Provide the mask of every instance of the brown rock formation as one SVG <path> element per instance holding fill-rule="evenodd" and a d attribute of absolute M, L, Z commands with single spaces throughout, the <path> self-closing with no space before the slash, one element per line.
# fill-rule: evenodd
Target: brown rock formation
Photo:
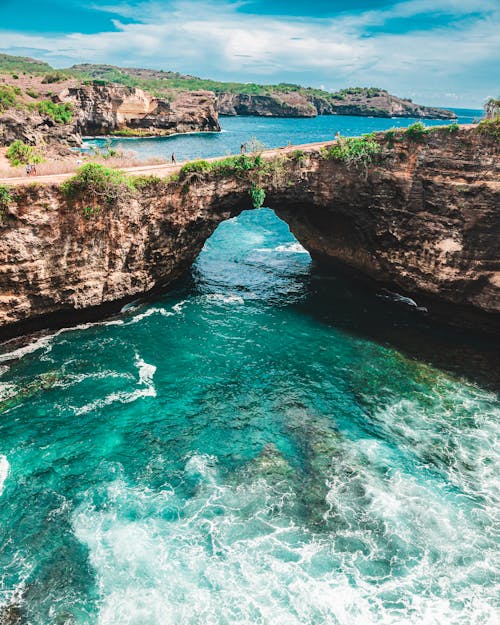
<path fill-rule="evenodd" d="M 325 92 L 324 96 L 311 94 L 307 89 L 286 93 L 277 91 L 268 95 L 252 95 L 232 93 L 220 93 L 217 98 L 217 106 L 220 114 L 229 116 L 244 115 L 250 115 L 270 117 L 313 117 L 319 115 L 340 115 L 386 117 L 407 117 L 437 119 L 455 119 L 456 115 L 452 111 L 419 105 L 407 100 L 396 97 L 383 90 L 376 91 L 378 95 L 368 95 L 364 92 L 348 94 L 329 94 Z"/>
<path fill-rule="evenodd" d="M 107 134 L 124 129 L 140 131 L 145 134 L 156 135 L 167 135 L 181 132 L 202 131 L 220 131 L 214 94 L 206 91 L 179 92 L 173 101 L 154 97 L 141 89 L 115 85 L 102 86 L 91 85 L 64 89 L 57 97 L 58 101 L 71 103 L 75 112 L 75 127 L 82 135 L 92 135 Z"/>
<path fill-rule="evenodd" d="M 281 93 L 274 95 L 255 95 L 227 93 L 218 94 L 217 103 L 218 112 L 223 115 L 234 116 L 240 115 L 245 116 L 282 117 L 314 117 L 319 113 L 314 105 L 298 92 L 287 93 Z"/>
<path fill-rule="evenodd" d="M 445 129 L 428 132 L 421 142 L 410 142 L 400 134 L 393 140 L 379 136 L 384 151 L 376 164 L 358 167 L 325 158 L 318 146 L 305 146 L 302 153 L 286 150 L 268 156 L 275 164 L 266 172 L 224 174 L 212 170 L 178 182 L 153 181 L 131 196 L 89 216 L 84 209 L 92 200 L 85 196 L 68 203 L 58 186 L 17 187 L 13 192 L 15 201 L 6 208 L 0 228 L 0 324 L 4 332 L 20 332 L 34 319 L 64 313 L 72 314 L 115 302 L 115 306 L 174 280 L 189 268 L 205 242 L 220 222 L 251 207 L 249 188 L 257 182 L 266 190 L 266 206 L 272 207 L 316 260 L 334 262 L 371 280 L 408 295 L 430 307 L 431 312 L 442 310 L 448 320 L 460 324 L 478 323 L 480 327 L 498 332 L 500 313 L 500 284 L 498 234 L 500 230 L 500 194 L 498 140 L 477 128 L 465 128 L 452 133 Z"/>
<path fill-rule="evenodd" d="M 48 85 L 43 83 L 42 77 L 20 80 L 26 91 L 14 84 L 18 92 L 15 103 L 5 110 L 0 107 L 0 146 L 6 146 L 18 139 L 31 145 L 49 145 L 53 152 L 62 146 L 80 146 L 84 135 L 103 135 L 121 131 L 144 136 L 166 136 L 176 133 L 214 131 L 220 131 L 215 95 L 208 91 L 180 91 L 167 98 L 157 98 L 141 89 L 112 84 L 104 86 L 99 84 L 81 85 L 74 79 Z M 68 123 L 57 123 L 48 114 L 40 113 L 36 105 L 49 99 L 56 103 L 67 103 L 72 105 L 73 119 Z M 53 90 L 47 92 L 47 86 Z M 11 78 L 10 83 L 17 82 Z"/>

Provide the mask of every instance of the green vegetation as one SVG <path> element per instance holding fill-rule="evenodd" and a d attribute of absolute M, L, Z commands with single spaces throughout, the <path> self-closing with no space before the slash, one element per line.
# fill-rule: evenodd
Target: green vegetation
<path fill-rule="evenodd" d="M 30 88 L 29 88 L 27 89 L 26 90 L 26 94 L 32 98 L 35 99 L 37 99 L 39 95 L 36 91 Z"/>
<path fill-rule="evenodd" d="M 325 159 L 342 161 L 348 165 L 366 165 L 374 161 L 382 151 L 381 145 L 375 139 L 373 133 L 357 137 L 342 137 L 329 147 L 322 149 L 322 154 Z"/>
<path fill-rule="evenodd" d="M 398 134 L 396 128 L 392 128 L 384 132 L 384 138 L 387 143 L 389 148 L 393 148 L 398 139 Z"/>
<path fill-rule="evenodd" d="M 11 193 L 9 187 L 4 185 L 0 185 L 0 223 L 3 219 L 4 212 L 12 201 Z"/>
<path fill-rule="evenodd" d="M 210 171 L 212 168 L 212 164 L 205 160 L 199 160 L 195 161 L 189 162 L 182 166 L 179 173 L 179 179 L 183 181 L 196 175 L 204 173 Z"/>
<path fill-rule="evenodd" d="M 147 130 L 143 129 L 135 129 L 123 128 L 123 129 L 112 131 L 111 135 L 115 136 L 124 137 L 147 137 L 151 136 L 151 132 Z"/>
<path fill-rule="evenodd" d="M 260 187 L 253 183 L 250 190 L 250 196 L 252 200 L 253 208 L 257 209 L 262 207 L 264 203 L 266 195 L 264 190 Z"/>
<path fill-rule="evenodd" d="M 17 104 L 17 96 L 21 95 L 21 90 L 17 87 L 6 85 L 0 85 L 0 112 L 1 112 Z"/>
<path fill-rule="evenodd" d="M 371 98 L 388 94 L 385 90 L 375 87 L 354 87 L 343 89 L 335 93 L 331 93 L 318 88 L 306 87 L 291 83 L 280 83 L 272 85 L 266 85 L 254 83 L 225 82 L 191 76 L 169 71 L 145 70 L 130 68 L 121 68 L 114 66 L 102 64 L 80 64 L 72 67 L 65 71 L 80 79 L 89 83 L 104 85 L 111 83 L 116 83 L 131 87 L 137 87 L 145 89 L 156 95 L 163 97 L 172 98 L 172 92 L 183 90 L 205 90 L 212 91 L 218 94 L 225 93 L 261 96 L 270 96 L 282 94 L 298 93 L 306 97 L 320 97 L 329 102 L 334 101 L 337 105 L 339 101 L 366 98 Z M 383 110 L 373 107 L 367 107 L 367 111 L 376 114 Z"/>
<path fill-rule="evenodd" d="M 98 206 L 102 202 L 111 205 L 120 200 L 129 198 L 135 192 L 134 182 L 133 178 L 127 176 L 121 171 L 111 169 L 100 164 L 92 163 L 88 163 L 79 168 L 75 176 L 64 182 L 61 186 L 61 190 L 69 200 L 79 199 L 92 200 L 94 208 Z"/>
<path fill-rule="evenodd" d="M 69 77 L 68 75 L 62 72 L 58 71 L 52 71 L 54 72 L 47 73 L 44 77 L 42 81 L 42 83 L 47 84 L 49 84 L 61 82 L 68 79 Z"/>
<path fill-rule="evenodd" d="M 426 134 L 428 130 L 426 126 L 421 122 L 415 122 L 415 123 L 407 127 L 403 134 L 408 140 L 417 142 L 422 141 Z"/>
<path fill-rule="evenodd" d="M 490 137 L 496 141 L 500 141 L 500 117 L 493 119 L 486 119 L 480 122 L 477 127 L 477 131 L 481 134 Z"/>
<path fill-rule="evenodd" d="M 300 163 L 303 163 L 306 159 L 307 161 L 307 156 L 305 152 L 304 151 L 299 149 L 294 151 L 289 155 L 290 159 L 294 160 Z"/>
<path fill-rule="evenodd" d="M 49 100 L 44 100 L 34 105 L 41 114 L 49 117 L 56 122 L 62 124 L 67 124 L 71 122 L 73 118 L 73 112 L 71 104 L 67 103 L 61 103 L 57 104 Z"/>
<path fill-rule="evenodd" d="M 14 72 L 32 74 L 42 74 L 53 69 L 46 63 L 27 57 L 15 56 L 4 54 L 0 54 L 0 73 L 10 73 Z"/>
<path fill-rule="evenodd" d="M 41 156 L 34 147 L 24 143 L 20 140 L 15 140 L 8 148 L 6 152 L 6 156 L 11 166 L 16 167 L 29 163 L 34 164 L 42 162 L 43 160 Z"/>

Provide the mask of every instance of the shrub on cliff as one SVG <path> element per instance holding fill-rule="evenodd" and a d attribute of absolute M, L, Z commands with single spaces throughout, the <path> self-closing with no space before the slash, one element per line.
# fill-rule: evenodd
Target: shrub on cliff
<path fill-rule="evenodd" d="M 210 171 L 212 167 L 208 161 L 204 160 L 199 160 L 195 161 L 189 162 L 182 166 L 179 173 L 179 178 L 181 181 L 185 180 L 189 178 L 195 177 L 200 174 Z"/>
<path fill-rule="evenodd" d="M 118 170 L 114 170 L 97 163 L 88 163 L 79 168 L 75 176 L 66 181 L 61 185 L 61 189 L 68 199 L 72 200 L 77 198 L 79 199 L 92 200 L 97 204 L 104 202 L 109 205 L 121 200 L 129 198 L 135 191 L 134 183 L 132 178 L 128 177 L 122 172 Z"/>
<path fill-rule="evenodd" d="M 62 72 L 58 71 L 54 71 L 46 74 L 42 81 L 43 84 L 49 84 L 61 82 L 68 79 L 68 76 Z"/>
<path fill-rule="evenodd" d="M 477 131 L 481 134 L 489 137 L 496 141 L 500 141 L 500 116 L 495 119 L 486 119 L 480 122 L 477 127 Z"/>
<path fill-rule="evenodd" d="M 4 212 L 12 201 L 12 197 L 10 191 L 8 187 L 4 185 L 0 185 L 0 222 L 2 221 Z"/>
<path fill-rule="evenodd" d="M 33 146 L 26 144 L 20 140 L 15 140 L 8 148 L 6 152 L 6 156 L 11 166 L 16 167 L 21 165 L 30 163 L 34 164 L 42 162 L 43 159 Z"/>
<path fill-rule="evenodd" d="M 361 137 L 342 137 L 329 147 L 322 149 L 322 154 L 325 159 L 342 161 L 348 165 L 367 165 L 375 160 L 382 150 L 380 145 L 374 138 L 373 134 L 368 134 Z"/>
<path fill-rule="evenodd" d="M 415 122 L 415 123 L 407 127 L 403 135 L 411 141 L 422 141 L 426 134 L 427 134 L 428 130 L 425 125 L 421 122 Z"/>
<path fill-rule="evenodd" d="M 9 85 L 2 85 L 0 88 L 0 112 L 1 112 L 15 105 L 17 100 L 17 96 L 21 94 L 21 90 L 17 87 L 13 87 Z"/>
<path fill-rule="evenodd" d="M 252 204 L 255 209 L 258 209 L 262 207 L 264 203 L 266 195 L 264 190 L 260 187 L 253 183 L 250 192 L 250 196 L 252 200 Z"/>
<path fill-rule="evenodd" d="M 49 117 L 57 123 L 66 124 L 71 123 L 73 116 L 73 112 L 71 104 L 67 103 L 61 103 L 57 104 L 48 99 L 35 104 L 36 109 L 43 115 L 45 115 Z"/>

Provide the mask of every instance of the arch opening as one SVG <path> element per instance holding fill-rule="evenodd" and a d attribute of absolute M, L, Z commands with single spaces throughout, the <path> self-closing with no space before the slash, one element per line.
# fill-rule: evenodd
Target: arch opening
<path fill-rule="evenodd" d="M 262 300 L 274 303 L 289 303 L 296 300 L 304 290 L 304 284 L 308 278 L 312 262 L 309 254 L 292 233 L 287 224 L 270 207 L 243 211 L 238 215 L 221 222 L 205 243 L 192 268 L 192 275 L 198 292 L 203 295 L 230 299 L 239 298 L 243 300 Z"/>

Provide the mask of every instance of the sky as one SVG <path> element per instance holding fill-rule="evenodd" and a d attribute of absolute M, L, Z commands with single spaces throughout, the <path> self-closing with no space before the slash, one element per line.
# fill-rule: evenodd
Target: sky
<path fill-rule="evenodd" d="M 426 105 L 480 108 L 488 97 L 500 96 L 500 0 L 200 0 L 111 0 L 100 2 L 76 0 L 0 0 L 0 52 L 35 57 L 57 67 L 66 67 L 76 63 L 88 62 L 171 70 L 213 79 L 263 83 L 290 82 L 332 90 L 352 86 L 376 86 Z"/>

